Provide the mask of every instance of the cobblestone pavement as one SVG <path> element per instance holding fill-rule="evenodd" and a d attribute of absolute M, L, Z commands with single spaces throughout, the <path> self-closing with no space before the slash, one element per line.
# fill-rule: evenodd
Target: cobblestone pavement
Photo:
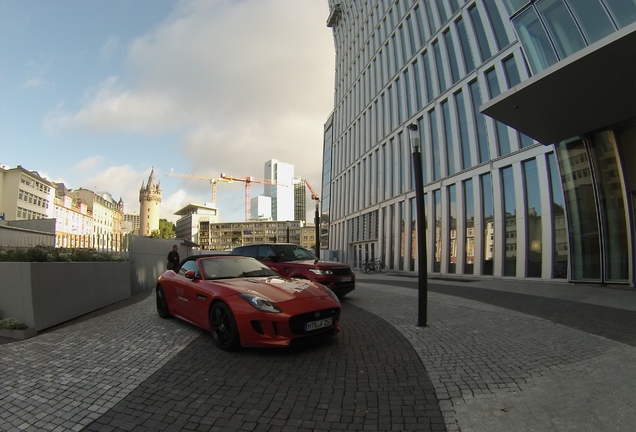
<path fill-rule="evenodd" d="M 417 283 L 398 278 L 374 275 L 358 278 L 364 285 L 365 295 L 352 296 L 348 301 L 381 317 L 394 326 L 409 340 L 419 354 L 435 388 L 448 431 L 474 432 L 547 431 L 620 431 L 634 430 L 636 414 L 633 391 L 636 385 L 636 347 L 606 338 L 636 340 L 636 292 L 630 291 L 611 292 L 596 288 L 599 303 L 610 303 L 615 307 L 594 305 L 594 298 L 586 298 L 584 303 L 555 298 L 560 296 L 567 298 L 572 287 L 555 287 L 549 298 L 509 293 L 507 306 L 518 309 L 523 308 L 540 315 L 548 310 L 551 320 L 460 297 L 456 284 L 429 283 L 427 327 L 417 327 Z M 571 327 L 588 327 L 599 315 L 602 330 L 595 329 L 595 333 L 605 333 L 607 338 Z M 505 293 L 491 291 L 483 296 L 501 300 Z M 561 306 L 560 314 L 550 313 L 555 302 Z M 532 290 L 540 285 L 525 285 L 526 290 Z M 606 301 L 613 295 L 617 295 L 613 302 Z"/>
<path fill-rule="evenodd" d="M 636 332 L 636 293 L 628 290 L 590 291 L 553 288 L 542 296 L 527 296 L 526 291 L 539 292 L 545 286 L 516 284 L 495 295 L 478 284 L 430 283 L 427 327 L 417 327 L 417 292 L 412 279 L 380 275 L 360 275 L 356 289 L 343 303 L 343 332 L 330 341 L 306 348 L 290 350 L 245 349 L 231 354 L 215 349 L 208 333 L 177 320 L 161 320 L 156 315 L 153 297 L 24 341 L 0 345 L 0 431 L 217 431 L 314 431 L 331 430 L 386 431 L 394 430 L 472 432 L 631 431 L 636 421 L 632 390 L 636 385 L 636 349 L 630 341 Z M 601 329 L 588 325 L 597 320 Z"/>

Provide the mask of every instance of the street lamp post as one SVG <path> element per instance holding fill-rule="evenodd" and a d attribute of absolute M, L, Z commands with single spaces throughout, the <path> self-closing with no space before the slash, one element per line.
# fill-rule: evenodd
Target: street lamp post
<path fill-rule="evenodd" d="M 423 182 L 422 169 L 422 163 L 418 128 L 417 124 L 413 123 L 408 126 L 410 136 L 413 168 L 416 196 L 415 195 L 416 209 L 417 256 L 418 270 L 418 326 L 423 327 L 427 325 L 427 270 L 426 247 L 426 231 Z"/>

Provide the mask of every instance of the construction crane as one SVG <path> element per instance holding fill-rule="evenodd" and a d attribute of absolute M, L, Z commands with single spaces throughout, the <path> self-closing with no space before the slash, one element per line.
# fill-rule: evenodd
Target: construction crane
<path fill-rule="evenodd" d="M 216 205 L 217 182 L 221 181 L 228 182 L 232 182 L 232 180 L 220 178 L 212 177 L 208 177 L 186 174 L 179 174 L 170 172 L 166 176 L 187 178 L 200 180 L 204 180 L 209 181 L 211 185 L 212 195 L 212 204 Z"/>
<path fill-rule="evenodd" d="M 309 190 L 311 194 L 311 199 L 316 201 L 320 202 L 320 200 L 319 196 L 312 187 L 307 180 L 303 180 L 303 181 Z"/>
<path fill-rule="evenodd" d="M 238 177 L 232 176 L 222 173 L 219 178 L 229 181 L 238 181 L 245 182 L 245 221 L 249 221 L 251 212 L 251 183 L 256 183 L 273 185 L 284 186 L 289 186 L 284 184 L 280 184 L 269 180 L 263 179 L 256 179 L 253 177 Z"/>
<path fill-rule="evenodd" d="M 309 190 L 311 194 L 311 199 L 316 201 L 315 210 L 315 228 L 316 248 L 315 253 L 317 257 L 320 257 L 320 251 L 321 247 L 320 243 L 321 239 L 320 214 L 320 207 L 319 209 L 320 198 L 313 188 L 307 180 L 303 180 L 303 181 Z"/>

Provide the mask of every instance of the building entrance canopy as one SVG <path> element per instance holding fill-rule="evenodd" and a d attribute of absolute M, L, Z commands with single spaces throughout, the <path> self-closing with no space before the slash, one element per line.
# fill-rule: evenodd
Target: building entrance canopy
<path fill-rule="evenodd" d="M 481 106 L 481 112 L 547 145 L 596 130 L 636 116 L 636 22 L 583 49 L 525 81 Z"/>

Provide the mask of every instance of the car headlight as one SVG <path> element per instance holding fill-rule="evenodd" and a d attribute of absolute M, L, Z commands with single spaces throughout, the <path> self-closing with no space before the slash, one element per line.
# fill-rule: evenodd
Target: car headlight
<path fill-rule="evenodd" d="M 330 275 L 334 273 L 330 270 L 314 269 L 308 269 L 313 273 L 319 275 Z"/>
<path fill-rule="evenodd" d="M 275 313 L 279 313 L 283 311 L 277 306 L 273 304 L 269 301 L 261 297 L 254 295 L 242 293 L 237 295 L 246 301 L 251 305 L 257 309 L 264 312 Z"/>
<path fill-rule="evenodd" d="M 324 285 L 323 285 L 326 290 L 334 299 L 336 301 L 339 303 L 340 303 L 340 299 L 337 296 L 331 289 Z"/>

